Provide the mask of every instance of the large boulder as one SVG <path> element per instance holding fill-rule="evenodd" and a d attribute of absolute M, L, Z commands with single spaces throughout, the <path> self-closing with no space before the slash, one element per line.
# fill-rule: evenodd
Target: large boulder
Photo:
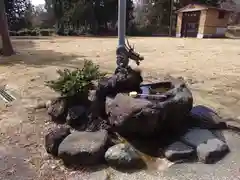
<path fill-rule="evenodd" d="M 58 152 L 59 157 L 63 159 L 64 163 L 67 165 L 96 165 L 100 163 L 104 160 L 104 156 L 105 152 L 107 149 L 108 135 L 107 131 L 102 130 L 104 131 L 92 132 L 82 132 L 76 131 L 71 134 L 65 138 L 62 142 L 59 147 Z"/>
<path fill-rule="evenodd" d="M 125 170 L 141 169 L 145 167 L 146 165 L 140 156 L 136 151 L 136 150 L 132 148 L 129 144 L 125 144 L 121 143 L 122 144 L 118 144 L 109 148 L 105 154 L 105 160 L 113 167 L 118 169 Z"/>
<path fill-rule="evenodd" d="M 170 79 L 168 81 L 171 87 L 168 91 L 164 92 L 159 96 L 155 96 L 150 98 L 133 98 L 123 94 L 117 94 L 111 102 L 106 103 L 106 110 L 109 117 L 110 124 L 120 133 L 137 133 L 141 135 L 151 135 L 157 133 L 161 133 L 165 131 L 167 133 L 176 134 L 175 132 L 181 131 L 186 129 L 187 117 L 192 108 L 193 100 L 191 93 L 183 81 L 178 79 Z M 162 84 L 155 84 L 156 86 L 160 88 Z M 154 84 L 148 84 L 147 86 L 154 86 Z M 162 98 L 164 95 L 166 98 Z"/>
<path fill-rule="evenodd" d="M 219 129 L 223 128 L 223 130 L 226 126 L 226 125 L 222 118 L 212 109 L 203 105 L 198 105 L 193 107 L 190 113 L 190 120 L 191 120 L 190 124 L 197 127 L 209 129 Z"/>
<path fill-rule="evenodd" d="M 193 99 L 191 91 L 189 89 L 185 83 L 182 79 L 181 79 L 174 78 L 170 76 L 165 78 L 165 80 L 161 83 L 168 83 L 167 82 L 171 84 L 171 89 L 161 94 L 167 97 L 167 99 L 163 101 L 157 101 L 156 106 L 159 110 L 160 114 L 158 128 L 159 133 L 160 132 L 165 131 L 168 133 L 172 133 L 173 134 L 180 131 L 184 131 L 187 127 L 187 117 L 192 108 L 193 104 Z"/>
<path fill-rule="evenodd" d="M 124 94 L 118 94 L 114 99 L 110 105 L 106 108 L 109 115 L 109 122 L 111 126 L 115 128 L 114 130 L 122 134 L 137 133 L 135 134 L 146 135 L 150 135 L 154 133 L 157 127 L 159 114 L 159 109 L 155 108 L 153 103 L 145 99 L 136 99 Z"/>
<path fill-rule="evenodd" d="M 70 133 L 70 128 L 66 126 L 59 126 L 61 127 L 57 127 L 49 132 L 45 137 L 45 146 L 46 150 L 48 153 L 53 155 L 56 156 L 58 155 L 58 149 L 60 144 Z"/>
<path fill-rule="evenodd" d="M 140 85 L 143 80 L 141 75 L 141 71 L 137 70 L 134 70 L 129 67 L 127 68 L 117 68 L 115 74 L 108 78 L 105 78 L 100 81 L 96 90 L 94 101 L 93 101 L 91 110 L 93 118 L 100 116 L 104 118 L 105 117 L 106 117 L 105 105 L 106 99 L 108 96 L 114 96 L 118 93 L 128 92 L 133 91 L 139 91 L 140 89 Z"/>

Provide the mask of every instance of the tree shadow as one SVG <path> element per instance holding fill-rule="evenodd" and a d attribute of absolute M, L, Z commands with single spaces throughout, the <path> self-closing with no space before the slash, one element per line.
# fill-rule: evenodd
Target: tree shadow
<path fill-rule="evenodd" d="M 39 68 L 46 66 L 57 66 L 69 68 L 72 68 L 80 66 L 84 63 L 83 62 L 82 60 L 87 59 L 87 57 L 83 55 L 69 54 L 53 51 L 55 50 L 46 50 L 38 49 L 34 41 L 26 39 L 24 39 L 18 40 L 20 39 L 13 41 L 13 44 L 16 54 L 9 57 L 0 57 L 0 66 L 2 65 L 6 66 L 10 66 L 18 64 L 25 64 L 25 65 L 34 67 Z M 47 40 L 50 41 L 51 44 L 51 40 Z"/>

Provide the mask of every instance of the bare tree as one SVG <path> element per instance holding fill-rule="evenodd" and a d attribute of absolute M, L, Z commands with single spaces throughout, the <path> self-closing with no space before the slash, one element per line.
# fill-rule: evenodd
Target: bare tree
<path fill-rule="evenodd" d="M 10 56 L 15 53 L 14 52 L 12 44 L 9 36 L 8 27 L 7 19 L 6 15 L 5 10 L 4 0 L 0 0 L 0 34 L 2 38 L 2 54 L 5 56 Z"/>

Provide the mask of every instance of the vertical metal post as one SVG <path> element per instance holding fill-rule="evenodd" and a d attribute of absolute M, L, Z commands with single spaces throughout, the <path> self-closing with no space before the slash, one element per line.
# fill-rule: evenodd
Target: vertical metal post
<path fill-rule="evenodd" d="M 126 24 L 126 0 L 118 0 L 118 46 L 116 52 L 117 57 L 117 61 L 116 62 L 118 67 L 122 66 L 123 67 L 127 66 L 128 64 L 128 59 L 124 58 L 120 55 L 125 54 L 126 54 L 125 42 Z"/>
<path fill-rule="evenodd" d="M 118 48 L 125 46 L 125 41 L 126 25 L 126 0 L 118 0 Z"/>
<path fill-rule="evenodd" d="M 174 0 L 170 0 L 170 15 L 169 19 L 170 23 L 169 28 L 169 35 L 171 38 L 172 33 L 173 21 L 172 17 L 173 15 L 173 10 Z"/>

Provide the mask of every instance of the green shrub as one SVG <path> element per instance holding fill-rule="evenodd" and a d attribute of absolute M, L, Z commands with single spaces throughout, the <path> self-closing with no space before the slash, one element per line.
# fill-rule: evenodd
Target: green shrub
<path fill-rule="evenodd" d="M 54 32 L 54 30 L 52 29 L 39 29 L 38 28 L 34 29 L 30 30 L 32 29 L 23 29 L 15 33 L 15 35 L 22 36 L 40 36 L 38 35 L 45 36 L 51 36 Z"/>
<path fill-rule="evenodd" d="M 63 96 L 72 97 L 70 96 L 75 96 L 88 95 L 89 91 L 90 90 L 94 88 L 94 81 L 102 78 L 107 74 L 100 72 L 99 67 L 99 66 L 94 64 L 92 61 L 86 60 L 85 59 L 83 69 L 78 69 L 71 71 L 68 69 L 64 69 L 63 71 L 59 70 L 56 72 L 59 74 L 59 78 L 57 80 L 49 81 L 46 82 L 46 85 Z"/>
<path fill-rule="evenodd" d="M 68 34 L 70 36 L 77 36 L 78 35 L 77 31 L 73 30 L 74 29 L 69 29 Z"/>

